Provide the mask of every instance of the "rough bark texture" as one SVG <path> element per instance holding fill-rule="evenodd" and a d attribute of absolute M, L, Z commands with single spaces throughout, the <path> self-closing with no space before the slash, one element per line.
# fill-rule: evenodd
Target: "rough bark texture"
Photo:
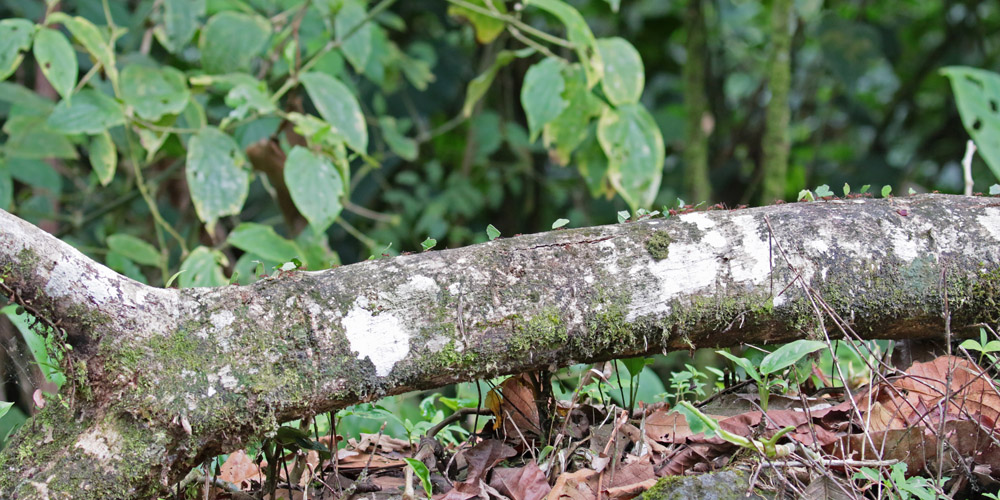
<path fill-rule="evenodd" d="M 463 248 L 365 262 L 320 272 L 302 272 L 260 281 L 252 286 L 175 290 L 152 289 L 115 274 L 27 223 L 0 210 L 0 289 L 55 328 L 70 381 L 59 401 L 51 400 L 0 455 L 0 498 L 146 498 L 157 494 L 206 457 L 240 447 L 284 421 L 396 393 L 475 378 L 645 353 L 750 342 L 769 343 L 839 333 L 830 318 L 817 313 L 825 303 L 866 339 L 942 336 L 946 306 L 957 334 L 967 325 L 1000 320 L 1000 203 L 991 198 L 923 195 L 887 200 L 864 199 L 790 204 L 748 210 L 699 212 L 664 219 L 522 236 Z"/>

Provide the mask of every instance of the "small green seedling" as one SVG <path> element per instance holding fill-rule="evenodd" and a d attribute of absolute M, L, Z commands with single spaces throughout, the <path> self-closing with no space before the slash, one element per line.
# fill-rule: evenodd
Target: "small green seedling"
<path fill-rule="evenodd" d="M 988 340 L 987 334 L 984 328 L 980 328 L 980 340 L 968 339 L 961 343 L 960 347 L 967 350 L 980 352 L 979 363 L 981 365 L 985 356 L 991 363 L 995 362 L 997 358 L 991 353 L 1000 352 L 1000 341 L 996 340 Z"/>
<path fill-rule="evenodd" d="M 418 460 L 413 458 L 403 458 L 406 462 L 420 480 L 428 499 L 432 498 L 432 484 L 430 478 L 430 474 L 429 470 L 425 464 Z"/>
<path fill-rule="evenodd" d="M 675 407 L 676 411 L 684 416 L 692 433 L 703 433 L 708 437 L 717 436 L 726 441 L 741 447 L 758 452 L 770 459 L 790 456 L 795 448 L 794 444 L 776 445 L 777 441 L 782 437 L 795 429 L 795 426 L 788 426 L 780 430 L 768 439 L 763 441 L 748 438 L 729 432 L 722 428 L 716 420 L 706 415 L 686 401 L 679 401 Z"/>
<path fill-rule="evenodd" d="M 785 345 L 764 357 L 759 367 L 748 359 L 736 356 L 722 350 L 716 352 L 731 360 L 743 369 L 749 377 L 756 382 L 760 399 L 760 405 L 763 410 L 767 410 L 770 391 L 771 387 L 778 387 L 787 388 L 787 381 L 779 378 L 771 378 L 771 376 L 795 364 L 807 355 L 825 347 L 826 343 L 819 341 L 802 339 Z"/>

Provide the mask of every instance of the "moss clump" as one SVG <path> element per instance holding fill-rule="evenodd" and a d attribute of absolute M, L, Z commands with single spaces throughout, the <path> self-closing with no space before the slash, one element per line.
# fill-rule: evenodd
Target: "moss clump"
<path fill-rule="evenodd" d="M 516 323 L 514 335 L 508 345 L 511 353 L 523 353 L 544 346 L 553 346 L 563 343 L 567 340 L 566 328 L 558 311 L 548 308 L 536 315 L 525 321 L 520 321 Z"/>
<path fill-rule="evenodd" d="M 646 249 L 654 259 L 658 261 L 667 258 L 669 253 L 669 246 L 672 240 L 666 231 L 655 231 L 646 242 Z"/>

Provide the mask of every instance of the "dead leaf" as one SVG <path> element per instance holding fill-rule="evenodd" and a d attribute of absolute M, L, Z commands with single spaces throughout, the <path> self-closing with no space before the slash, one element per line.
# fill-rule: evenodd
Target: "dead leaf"
<path fill-rule="evenodd" d="M 548 483 L 545 475 L 533 461 L 519 468 L 497 468 L 493 470 L 493 474 L 489 484 L 502 494 L 513 500 L 540 500 L 546 497 L 552 489 Z"/>

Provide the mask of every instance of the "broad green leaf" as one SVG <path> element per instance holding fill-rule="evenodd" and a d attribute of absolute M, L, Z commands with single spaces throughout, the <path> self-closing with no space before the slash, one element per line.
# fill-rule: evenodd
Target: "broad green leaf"
<path fill-rule="evenodd" d="M 996 178 L 1000 180 L 1000 109 L 996 106 L 1000 98 L 1000 74 L 994 72 L 968 67 L 951 66 L 943 69 L 942 73 L 949 77 L 963 125 L 975 143 L 980 154 Z"/>
<path fill-rule="evenodd" d="M 404 459 L 420 480 L 426 495 L 428 499 L 432 498 L 432 493 L 433 486 L 430 477 L 430 472 L 426 465 L 419 460 L 414 458 L 404 458 Z"/>
<path fill-rule="evenodd" d="M 114 176 L 118 159 L 116 148 L 108 131 L 105 130 L 91 138 L 89 149 L 89 157 L 91 165 L 100 183 L 104 186 L 108 185 Z"/>
<path fill-rule="evenodd" d="M 48 116 L 55 105 L 55 102 L 49 100 L 17 83 L 0 81 L 0 102 L 5 102 L 11 104 L 16 104 L 21 110 L 29 110 L 37 116 Z"/>
<path fill-rule="evenodd" d="M 143 265 L 156 266 L 160 265 L 162 259 L 162 255 L 155 247 L 143 240 L 134 236 L 123 234 L 115 234 L 107 237 L 107 244 L 110 249 L 135 262 Z"/>
<path fill-rule="evenodd" d="M 826 347 L 827 343 L 820 341 L 802 339 L 784 345 L 766 356 L 762 361 L 760 365 L 760 371 L 762 375 L 769 375 L 780 371 L 796 363 L 804 357 L 811 353 Z"/>
<path fill-rule="evenodd" d="M 5 160 L 0 156 L 0 209 L 6 210 L 10 210 L 10 206 L 13 198 L 13 183 Z"/>
<path fill-rule="evenodd" d="M 193 250 L 181 264 L 177 282 L 181 288 L 200 287 L 210 287 L 227 285 L 228 281 L 223 273 L 220 263 L 226 263 L 227 259 L 220 251 L 200 246 Z"/>
<path fill-rule="evenodd" d="M 136 263 L 124 256 L 114 251 L 108 251 L 105 257 L 105 265 L 115 271 L 143 284 L 147 284 L 146 278 L 141 269 Z"/>
<path fill-rule="evenodd" d="M 300 79 L 317 109 L 325 121 L 331 125 L 332 129 L 342 137 L 349 147 L 358 153 L 365 154 L 367 150 L 368 138 L 367 126 L 359 104 L 356 98 L 346 86 L 334 77 L 321 73 L 312 72 L 301 75 Z"/>
<path fill-rule="evenodd" d="M 162 28 L 158 28 L 158 37 L 161 43 L 172 53 L 177 53 L 190 41 L 198 26 L 198 17 L 205 15 L 206 0 L 164 0 L 163 7 Z"/>
<path fill-rule="evenodd" d="M 12 178 L 24 184 L 47 191 L 52 194 L 58 194 L 62 193 L 62 176 L 48 163 L 44 161 L 33 159 L 24 159 L 8 158 L 7 165 Z"/>
<path fill-rule="evenodd" d="M 597 198 L 602 196 L 612 198 L 615 192 L 608 179 L 608 161 L 596 136 L 596 126 L 592 125 L 587 132 L 587 136 L 582 145 L 577 148 L 573 156 L 573 161 L 584 180 L 592 197 Z"/>
<path fill-rule="evenodd" d="M 485 44 L 491 42 L 505 29 L 505 22 L 482 12 L 481 10 L 494 11 L 502 15 L 507 13 L 507 8 L 502 0 L 482 0 L 466 0 L 467 3 L 479 8 L 475 9 L 450 3 L 447 11 L 448 15 L 466 19 L 473 25 L 478 43 Z"/>
<path fill-rule="evenodd" d="M 33 53 L 36 60 L 46 78 L 59 95 L 66 99 L 70 98 L 77 81 L 78 65 L 76 55 L 70 43 L 62 33 L 54 29 L 42 28 L 36 33 L 33 48 Z"/>
<path fill-rule="evenodd" d="M 344 0 L 334 22 L 337 39 L 342 41 L 341 50 L 344 56 L 359 73 L 363 72 L 372 53 L 372 35 L 373 25 L 371 21 L 367 19 L 368 14 L 364 8 L 364 4 L 357 0 Z M 365 24 L 358 28 L 361 23 Z"/>
<path fill-rule="evenodd" d="M 594 36 L 580 12 L 562 0 L 526 0 L 524 5 L 533 5 L 544 10 L 557 17 L 566 27 L 568 40 L 574 44 L 576 53 L 586 72 L 588 87 L 595 85 L 602 77 L 603 67 L 600 54 L 596 46 L 596 41 Z"/>
<path fill-rule="evenodd" d="M 428 251 L 432 249 L 437 244 L 437 240 L 433 238 L 427 237 L 421 244 L 423 251 Z"/>
<path fill-rule="evenodd" d="M 593 118 L 600 115 L 605 104 L 587 88 L 585 74 L 580 64 L 574 64 L 563 68 L 562 72 L 565 86 L 562 96 L 567 105 L 558 116 L 543 127 L 543 143 L 547 148 L 554 149 L 555 160 L 564 165 L 568 163 L 572 152 L 587 138 L 589 125 Z"/>
<path fill-rule="evenodd" d="M 418 146 L 415 140 L 407 137 L 399 130 L 399 126 L 394 118 L 390 116 L 381 116 L 378 121 L 384 139 L 391 150 L 405 160 L 412 161 L 416 159 L 418 155 Z"/>
<path fill-rule="evenodd" d="M 249 174 L 244 167 L 245 161 L 242 152 L 232 137 L 215 128 L 207 127 L 190 139 L 186 163 L 186 176 L 193 201 L 200 219 L 205 222 L 211 232 L 218 217 L 239 214 L 248 194 Z"/>
<path fill-rule="evenodd" d="M 646 365 L 646 357 L 638 357 L 629 358 L 617 360 L 624 365 L 631 377 L 635 377 L 638 376 Z"/>
<path fill-rule="evenodd" d="M 640 104 L 628 104 L 616 109 L 607 108 L 601 116 L 598 126 L 598 139 L 608 159 L 608 176 L 612 185 L 634 211 L 641 207 L 647 207 L 652 204 L 659 189 L 662 174 L 665 152 L 663 140 L 658 127 L 650 114 Z"/>
<path fill-rule="evenodd" d="M 62 23 L 72 35 L 87 51 L 96 60 L 101 63 L 105 72 L 113 82 L 118 80 L 117 69 L 115 62 L 115 53 L 106 37 L 99 28 L 86 18 L 78 16 L 73 17 L 60 12 L 52 12 L 46 20 L 50 23 Z"/>
<path fill-rule="evenodd" d="M 501 68 L 507 65 L 516 58 L 522 58 L 527 57 L 535 53 L 535 49 L 530 47 L 516 51 L 512 51 L 504 50 L 497 54 L 496 58 L 489 68 L 469 82 L 466 92 L 465 100 L 463 105 L 462 112 L 465 117 L 471 116 L 475 104 L 483 97 L 490 87 L 498 72 Z"/>
<path fill-rule="evenodd" d="M 532 143 L 536 140 L 544 125 L 556 118 L 568 106 L 562 95 L 565 88 L 565 83 L 561 72 L 563 63 L 558 59 L 550 57 L 535 64 L 529 68 L 525 75 L 520 98 L 523 107 L 526 114 L 529 127 L 529 138 Z"/>
<path fill-rule="evenodd" d="M 43 159 L 48 158 L 56 158 L 73 159 L 77 158 L 77 152 L 75 146 L 64 134 L 56 132 L 46 125 L 46 118 L 22 116 L 15 119 L 9 119 L 4 125 L 3 129 L 8 135 L 7 141 L 3 145 L 4 154 L 9 158 Z"/>
<path fill-rule="evenodd" d="M 84 133 L 91 134 L 98 134 L 112 127 L 125 124 L 125 117 L 123 107 L 118 101 L 96 90 L 87 88 L 80 91 L 70 99 L 64 99 L 58 103 L 46 123 L 52 130 L 68 134 Z"/>
<path fill-rule="evenodd" d="M 762 383 L 761 375 L 756 366 L 749 360 L 745 358 L 736 356 L 726 351 L 718 350 L 717 353 L 731 360 L 744 370 L 749 377 L 758 383 Z"/>
<path fill-rule="evenodd" d="M 501 234 L 501 233 L 496 227 L 491 224 L 489 224 L 486 229 L 487 235 L 490 241 L 497 239 Z"/>
<path fill-rule="evenodd" d="M 0 418 L 1 418 L 6 415 L 9 411 L 14 405 L 14 402 L 0 402 Z"/>
<path fill-rule="evenodd" d="M 627 41 L 619 37 L 601 39 L 596 42 L 603 66 L 602 88 L 609 101 L 616 106 L 638 102 L 643 90 L 645 77 L 642 59 L 637 50 Z"/>
<path fill-rule="evenodd" d="M 889 197 L 892 191 L 892 189 L 891 185 L 884 185 L 881 191 L 881 195 L 884 199 L 885 198 Z"/>
<path fill-rule="evenodd" d="M 287 262 L 294 258 L 302 257 L 302 252 L 295 243 L 278 235 L 272 227 L 256 223 L 242 223 L 229 234 L 227 242 L 237 248 L 275 262 Z"/>
<path fill-rule="evenodd" d="M 202 64 L 207 72 L 214 74 L 245 71 L 249 69 L 251 61 L 266 47 L 271 35 L 271 26 L 267 19 L 256 15 L 230 11 L 223 11 L 211 17 L 202 30 L 199 42 Z"/>
<path fill-rule="evenodd" d="M 345 185 L 338 170 L 328 158 L 319 156 L 304 147 L 296 146 L 290 152 L 285 162 L 284 177 L 295 205 L 317 233 L 322 233 L 334 222 L 343 208 L 340 199 L 343 194 Z"/>
<path fill-rule="evenodd" d="M 229 115 L 232 119 L 243 119 L 252 111 L 262 115 L 273 113 L 276 109 L 275 105 L 266 89 L 266 84 L 259 82 L 253 85 L 242 83 L 232 88 L 227 94 L 225 100 L 227 106 L 233 108 Z"/>
<path fill-rule="evenodd" d="M 23 338 L 42 374 L 46 380 L 54 383 L 58 386 L 65 382 L 65 377 L 59 369 L 58 363 L 50 357 L 46 342 L 46 338 L 31 328 L 32 318 L 26 313 L 16 314 L 17 307 L 13 304 L 0 309 L 0 314 L 6 314 Z"/>
<path fill-rule="evenodd" d="M 706 437 L 712 438 L 716 435 L 715 429 L 718 428 L 718 423 L 689 404 L 678 404 L 673 409 L 684 416 L 689 428 L 693 434 L 699 434 L 704 433 Z"/>
<path fill-rule="evenodd" d="M 35 24 L 26 19 L 11 18 L 0 20 L 0 80 L 4 80 L 16 70 L 23 58 L 23 54 L 30 48 L 35 29 Z"/>
<path fill-rule="evenodd" d="M 563 227 L 570 223 L 570 219 L 560 218 L 553 222 L 552 226 L 550 227 L 553 229 L 558 229 Z"/>
<path fill-rule="evenodd" d="M 183 72 L 171 67 L 156 67 L 137 64 L 132 64 L 123 69 L 120 76 L 122 96 L 125 103 L 135 109 L 136 114 L 145 120 L 156 121 L 166 114 L 175 115 L 181 113 L 187 105 L 190 95 Z"/>

